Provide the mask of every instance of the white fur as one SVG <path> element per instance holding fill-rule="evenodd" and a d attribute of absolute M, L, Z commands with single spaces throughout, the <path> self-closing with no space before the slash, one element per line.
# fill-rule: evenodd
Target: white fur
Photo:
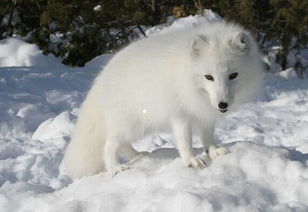
<path fill-rule="evenodd" d="M 199 157 L 195 157 L 191 144 L 192 136 L 192 126 L 199 129 L 205 150 L 209 152 L 210 157 L 214 158 L 219 155 L 228 153 L 227 149 L 217 147 L 213 141 L 213 136 L 215 120 L 223 114 L 218 109 L 219 101 L 227 102 L 231 111 L 236 106 L 250 100 L 258 90 L 261 85 L 262 75 L 262 67 L 256 43 L 249 33 L 239 26 L 230 23 L 220 22 L 167 33 L 146 38 L 133 43 L 116 54 L 95 81 L 81 109 L 75 132 L 65 154 L 62 165 L 65 171 L 70 177 L 75 178 L 95 174 L 105 169 L 112 173 L 116 173 L 128 167 L 119 164 L 118 153 L 125 154 L 128 158 L 132 158 L 138 154 L 130 144 L 142 136 L 158 131 L 173 130 L 177 143 L 177 147 L 185 165 L 195 167 L 206 167 L 204 161 Z M 234 72 L 238 72 L 238 78 L 229 81 L 229 75 Z M 214 81 L 207 80 L 203 75 L 210 75 L 214 76 Z"/>

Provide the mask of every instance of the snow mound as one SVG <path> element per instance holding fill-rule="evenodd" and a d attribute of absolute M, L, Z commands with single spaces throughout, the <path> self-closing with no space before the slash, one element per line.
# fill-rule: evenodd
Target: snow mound
<path fill-rule="evenodd" d="M 308 173 L 307 164 L 303 163 L 308 156 L 286 148 L 271 148 L 247 142 L 236 142 L 229 145 L 232 153 L 218 159 L 206 169 L 198 170 L 183 167 L 182 163 L 175 149 L 158 149 L 153 152 L 138 158 L 135 162 L 131 164 L 131 169 L 112 177 L 104 173 L 79 180 L 59 191 L 54 192 L 52 196 L 48 190 L 45 195 L 39 195 L 21 198 L 19 196 L 29 192 L 29 189 L 22 190 L 17 197 L 12 197 L 11 201 L 20 206 L 19 211 L 39 211 L 43 208 L 48 211 L 56 211 L 64 208 L 68 211 L 125 211 L 129 212 L 148 211 L 166 212 L 175 211 L 256 211 L 303 211 L 308 208 L 305 202 L 308 198 Z M 38 194 L 45 188 L 28 186 L 31 187 L 31 192 Z"/>
<path fill-rule="evenodd" d="M 40 125 L 37 129 L 33 134 L 31 138 L 32 139 L 34 140 L 47 141 L 50 139 L 58 138 L 62 138 L 71 134 L 72 129 L 74 125 L 74 122 L 75 118 L 70 112 L 66 111 L 54 118 L 51 118 L 47 120 L 40 124 Z"/>
<path fill-rule="evenodd" d="M 1 40 L 0 43 L 0 67 L 21 66 L 48 66 L 52 65 L 61 66 L 60 60 L 51 55 L 45 56 L 42 53 L 42 52 L 36 45 L 27 43 L 26 42 L 16 38 L 6 38 L 8 39 Z"/>

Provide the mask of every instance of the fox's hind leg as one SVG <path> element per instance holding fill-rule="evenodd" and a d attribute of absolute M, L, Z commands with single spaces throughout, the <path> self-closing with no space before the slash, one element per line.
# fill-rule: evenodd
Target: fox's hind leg
<path fill-rule="evenodd" d="M 121 165 L 119 161 L 118 155 L 120 144 L 120 143 L 117 137 L 113 136 L 108 136 L 106 140 L 106 143 L 104 149 L 104 163 L 107 171 L 112 174 L 114 175 L 126 169 L 128 169 L 128 166 L 124 165 Z"/>

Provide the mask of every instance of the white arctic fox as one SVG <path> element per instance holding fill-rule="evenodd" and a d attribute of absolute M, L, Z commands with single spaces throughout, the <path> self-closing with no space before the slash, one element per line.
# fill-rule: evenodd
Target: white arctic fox
<path fill-rule="evenodd" d="M 131 144 L 143 135 L 159 131 L 172 130 L 175 136 L 177 148 L 185 166 L 201 168 L 207 166 L 201 158 L 194 155 L 192 147 L 192 127 L 199 129 L 204 148 L 211 158 L 228 153 L 227 148 L 215 146 L 213 139 L 215 120 L 229 110 L 251 99 L 260 87 L 262 78 L 262 65 L 256 43 L 250 34 L 240 26 L 224 22 L 205 24 L 149 37 L 135 42 L 118 52 L 104 68 L 95 81 L 84 102 L 81 107 L 74 134 L 68 146 L 61 166 L 64 172 L 72 178 L 79 178 L 83 176 L 92 175 L 104 170 L 114 174 L 128 167 L 120 164 L 118 158 L 119 154 L 130 159 L 137 155 Z"/>

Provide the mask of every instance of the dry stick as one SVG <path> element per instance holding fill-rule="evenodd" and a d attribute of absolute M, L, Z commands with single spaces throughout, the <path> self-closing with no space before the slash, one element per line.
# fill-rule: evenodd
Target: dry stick
<path fill-rule="evenodd" d="M 144 36 L 145 37 L 147 37 L 146 34 L 140 25 L 138 23 L 137 27 L 139 30 Z"/>

